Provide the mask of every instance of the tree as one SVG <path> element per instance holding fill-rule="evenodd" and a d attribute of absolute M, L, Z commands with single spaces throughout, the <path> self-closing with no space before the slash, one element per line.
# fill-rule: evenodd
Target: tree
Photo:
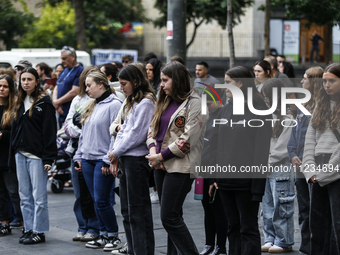
<path fill-rule="evenodd" d="M 22 12 L 15 9 L 11 0 L 0 0 L 0 38 L 5 44 L 7 49 L 12 49 L 10 48 L 18 47 L 18 38 L 25 34 L 27 32 L 28 28 L 32 23 L 34 19 L 34 15 L 26 11 Z"/>
<path fill-rule="evenodd" d="M 118 33 L 118 29 L 124 26 L 125 22 L 142 21 L 148 21 L 145 15 L 145 11 L 140 0 L 114 0 L 116 1 L 108 0 L 64 0 L 73 3 L 73 7 L 76 8 L 76 20 L 75 24 L 77 33 L 78 41 L 77 45 L 80 47 L 85 47 L 84 42 L 86 39 L 86 45 L 90 48 L 94 47 L 107 48 L 112 48 L 113 45 L 122 41 L 122 36 Z M 62 0 L 44 0 L 53 6 L 59 3 Z M 83 12 L 82 14 L 81 8 L 83 8 Z"/>
<path fill-rule="evenodd" d="M 75 15 L 74 10 L 69 2 L 64 1 L 57 4 L 54 7 L 49 4 L 42 6 L 40 19 L 34 22 L 31 27 L 22 39 L 19 45 L 20 47 L 37 48 L 61 48 L 65 45 L 76 46 L 75 19 Z"/>
<path fill-rule="evenodd" d="M 194 41 L 198 28 L 204 23 L 209 23 L 216 20 L 221 27 L 225 30 L 227 23 L 227 5 L 225 0 L 187 0 L 187 14 L 186 25 L 192 23 L 194 26 L 194 30 L 191 39 L 187 45 L 187 50 Z M 244 14 L 245 8 L 251 6 L 255 0 L 232 0 L 232 26 L 236 25 L 240 21 L 240 17 Z M 165 27 L 167 20 L 167 0 L 156 0 L 154 7 L 160 11 L 161 16 L 157 18 L 153 21 L 155 27 Z"/>
<path fill-rule="evenodd" d="M 233 68 L 235 65 L 235 58 L 234 43 L 233 36 L 232 19 L 232 0 L 227 0 L 227 9 L 228 13 L 227 18 L 228 36 L 229 40 L 230 58 L 230 68 Z"/>
<path fill-rule="evenodd" d="M 271 0 L 266 0 L 265 13 L 265 20 L 264 31 L 265 49 L 264 55 L 266 56 L 270 55 L 270 25 L 271 7 Z"/>
<path fill-rule="evenodd" d="M 310 26 L 313 22 L 317 25 L 322 26 L 327 25 L 329 30 L 328 31 L 329 38 L 327 47 L 326 48 L 331 50 L 332 34 L 332 27 L 336 24 L 340 24 L 340 13 L 338 9 L 339 5 L 339 1 L 333 0 L 325 0 L 321 1 L 317 0 L 272 0 L 272 6 L 285 6 L 286 10 L 286 17 L 289 19 L 299 19 L 303 18 L 309 21 L 308 22 L 307 26 Z M 329 63 L 329 50 L 326 53 L 326 62 Z"/>

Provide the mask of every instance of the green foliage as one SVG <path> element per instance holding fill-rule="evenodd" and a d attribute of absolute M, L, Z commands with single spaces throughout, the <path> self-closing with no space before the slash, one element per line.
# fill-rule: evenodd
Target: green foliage
<path fill-rule="evenodd" d="M 317 0 L 272 0 L 272 6 L 285 6 L 286 10 L 286 17 L 289 19 L 294 19 L 303 18 L 308 20 L 310 22 L 306 25 L 311 25 L 311 22 L 321 26 L 326 25 L 340 24 L 339 1 L 335 0 L 321 0 L 323 1 Z"/>
<path fill-rule="evenodd" d="M 25 48 L 61 48 L 66 45 L 76 46 L 75 27 L 75 14 L 69 2 L 63 1 L 64 2 L 57 3 L 54 7 L 48 4 L 47 4 L 41 8 L 41 15 L 39 20 L 35 21 L 33 25 L 29 31 L 25 35 L 18 46 Z"/>
<path fill-rule="evenodd" d="M 11 0 L 0 0 L 0 40 L 3 40 L 8 50 L 14 48 L 18 46 L 17 37 L 21 36 L 27 32 L 28 27 L 33 23 L 34 17 L 32 13 L 24 12 L 19 11 L 15 9 Z"/>
<path fill-rule="evenodd" d="M 187 24 L 194 22 L 195 24 L 199 24 L 202 21 L 206 23 L 210 23 L 215 19 L 221 27 L 225 30 L 227 23 L 227 0 L 187 0 Z M 233 26 L 240 22 L 240 17 L 244 14 L 245 8 L 251 6 L 254 1 L 252 0 L 232 0 L 233 22 Z M 166 26 L 167 18 L 167 0 L 156 0 L 154 7 L 160 10 L 161 16 L 153 21 L 156 27 L 162 27 Z"/>
<path fill-rule="evenodd" d="M 111 48 L 113 44 L 122 40 L 122 36 L 118 35 L 118 29 L 122 27 L 127 22 L 139 21 L 144 22 L 149 21 L 145 15 L 145 11 L 142 5 L 142 0 L 86 0 L 84 2 L 85 22 L 86 32 L 89 48 L 97 47 L 104 48 Z M 57 5 L 61 0 L 45 0 L 52 5 Z M 67 1 L 70 3 L 73 1 L 69 0 Z"/>

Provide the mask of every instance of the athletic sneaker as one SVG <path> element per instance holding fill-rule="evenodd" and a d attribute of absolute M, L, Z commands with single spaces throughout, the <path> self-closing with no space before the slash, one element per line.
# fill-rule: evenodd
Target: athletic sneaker
<path fill-rule="evenodd" d="M 100 235 L 96 240 L 91 241 L 87 242 L 85 246 L 88 248 L 98 249 L 99 248 L 104 248 L 106 244 L 107 244 L 109 240 L 107 236 Z"/>
<path fill-rule="evenodd" d="M 112 254 L 123 255 L 128 254 L 128 246 L 126 242 L 123 247 L 121 249 L 117 250 L 115 250 L 111 251 Z"/>
<path fill-rule="evenodd" d="M 24 227 L 22 230 L 23 235 L 19 238 L 19 243 L 23 243 L 24 240 L 27 239 L 33 234 L 31 230 L 27 232 L 26 233 Z"/>
<path fill-rule="evenodd" d="M 159 203 L 159 199 L 158 192 L 156 191 L 152 191 L 150 194 L 150 199 L 151 203 L 155 204 L 153 203 Z"/>
<path fill-rule="evenodd" d="M 22 228 L 22 223 L 16 219 L 15 219 L 11 222 L 10 222 L 9 226 L 11 226 L 9 227 L 13 229 L 16 228 L 20 228 L 18 229 Z"/>
<path fill-rule="evenodd" d="M 2 225 L 1 223 L 0 230 L 0 236 L 3 236 L 11 234 L 11 230 L 10 226 L 9 226 L 4 223 Z"/>
<path fill-rule="evenodd" d="M 103 249 L 104 251 L 108 251 L 117 250 L 121 248 L 122 248 L 123 244 L 122 244 L 120 239 L 117 237 L 115 237 L 111 236 L 113 237 L 108 237 L 108 242 Z"/>
<path fill-rule="evenodd" d="M 85 242 L 87 242 L 95 240 L 99 237 L 94 234 L 87 232 L 84 236 L 80 238 L 80 241 Z"/>
<path fill-rule="evenodd" d="M 72 240 L 75 241 L 80 241 L 83 236 L 84 238 L 85 233 L 83 232 L 78 232 L 77 235 L 74 236 Z"/>
<path fill-rule="evenodd" d="M 269 242 L 265 243 L 265 244 L 261 246 L 261 251 L 264 252 L 268 252 L 268 251 L 274 244 L 272 242 Z"/>
<path fill-rule="evenodd" d="M 23 239 L 23 243 L 24 245 L 35 244 L 45 242 L 45 237 L 44 233 L 37 233 L 33 232 L 29 237 L 24 240 Z"/>

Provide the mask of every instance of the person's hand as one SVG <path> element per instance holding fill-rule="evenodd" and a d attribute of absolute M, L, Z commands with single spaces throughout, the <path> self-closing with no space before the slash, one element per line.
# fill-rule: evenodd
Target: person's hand
<path fill-rule="evenodd" d="M 57 113 L 59 113 L 61 115 L 64 113 L 63 108 L 60 106 L 59 105 L 56 109 Z"/>
<path fill-rule="evenodd" d="M 53 105 L 57 111 L 57 108 L 61 106 L 58 99 L 53 101 Z"/>
<path fill-rule="evenodd" d="M 299 158 L 300 157 L 294 156 L 291 160 L 291 162 L 293 166 L 293 168 L 294 166 L 296 170 L 300 170 L 300 166 L 302 162 L 301 161 Z"/>
<path fill-rule="evenodd" d="M 217 190 L 218 188 L 218 186 L 216 182 L 215 181 L 213 185 L 212 183 L 209 187 L 209 196 L 212 196 L 212 191 L 214 186 Z"/>
<path fill-rule="evenodd" d="M 49 171 L 51 168 L 51 166 L 47 165 L 45 165 L 44 168 L 45 171 Z"/>
<path fill-rule="evenodd" d="M 3 134 L 2 133 L 0 130 L 0 139 L 1 139 Z"/>
<path fill-rule="evenodd" d="M 117 177 L 118 173 L 118 167 L 120 167 L 120 163 L 118 158 L 116 158 L 112 161 L 111 162 L 109 170 L 111 174 L 115 177 Z"/>
<path fill-rule="evenodd" d="M 157 154 L 149 154 L 145 156 L 146 160 L 147 158 L 149 162 L 149 166 L 151 167 L 155 167 L 154 168 L 158 165 L 160 164 L 157 162 Z"/>
<path fill-rule="evenodd" d="M 75 170 L 79 172 L 83 172 L 82 171 L 81 161 L 75 161 L 77 162 L 79 167 L 76 167 L 75 165 Z"/>
<path fill-rule="evenodd" d="M 313 183 L 314 184 L 318 183 L 316 179 L 316 175 L 312 176 L 308 181 L 308 183 Z"/>
<path fill-rule="evenodd" d="M 111 175 L 109 167 L 104 166 L 100 169 L 102 170 L 102 174 L 105 176 L 108 176 L 110 173 Z"/>
<path fill-rule="evenodd" d="M 116 128 L 116 132 L 119 132 L 121 128 L 121 125 L 118 125 Z"/>
<path fill-rule="evenodd" d="M 109 159 L 111 163 L 117 159 L 112 153 L 112 152 L 109 151 L 108 154 Z"/>

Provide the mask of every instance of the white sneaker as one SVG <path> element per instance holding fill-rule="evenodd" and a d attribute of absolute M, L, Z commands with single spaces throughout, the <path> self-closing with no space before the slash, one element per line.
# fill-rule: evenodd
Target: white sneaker
<path fill-rule="evenodd" d="M 292 250 L 292 246 L 286 247 L 282 247 L 275 245 L 273 245 L 273 246 L 269 248 L 268 252 L 271 253 L 278 253 L 291 252 Z"/>
<path fill-rule="evenodd" d="M 158 192 L 157 191 L 153 191 L 150 193 L 150 197 L 151 203 L 159 203 L 159 199 Z"/>
<path fill-rule="evenodd" d="M 80 241 L 85 242 L 87 242 L 95 240 L 99 237 L 91 233 L 87 233 L 82 237 L 80 237 Z"/>
<path fill-rule="evenodd" d="M 85 233 L 82 232 L 78 232 L 77 235 L 74 236 L 72 240 L 75 241 L 80 241 L 83 236 L 84 238 Z"/>
<path fill-rule="evenodd" d="M 107 236 L 102 236 L 102 235 L 100 236 L 95 240 L 87 242 L 85 246 L 88 248 L 98 249 L 99 248 L 103 248 L 108 242 L 109 241 Z"/>
<path fill-rule="evenodd" d="M 112 254 L 123 255 L 128 254 L 128 247 L 126 242 L 122 248 L 118 250 L 114 250 L 111 252 Z"/>
<path fill-rule="evenodd" d="M 109 251 L 121 249 L 123 245 L 121 242 L 121 240 L 117 237 L 108 237 L 108 241 L 106 245 L 104 246 L 103 250 L 105 251 Z"/>
<path fill-rule="evenodd" d="M 268 251 L 274 244 L 270 242 L 269 242 L 265 243 L 265 244 L 261 246 L 261 251 L 264 252 L 268 252 Z"/>

